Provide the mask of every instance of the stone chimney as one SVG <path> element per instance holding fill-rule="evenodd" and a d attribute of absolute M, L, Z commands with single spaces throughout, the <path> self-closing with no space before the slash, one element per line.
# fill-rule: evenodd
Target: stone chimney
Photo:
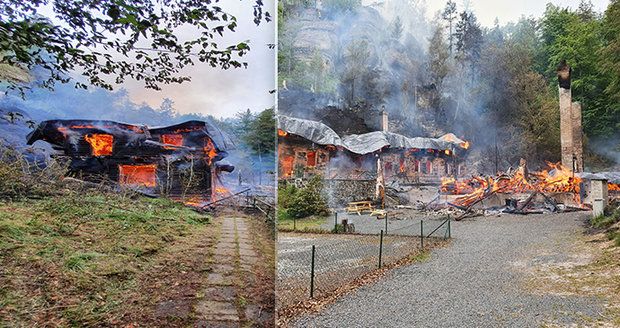
<path fill-rule="evenodd" d="M 388 124 L 389 126 L 388 114 L 386 110 L 385 111 L 385 106 L 382 106 L 381 119 L 381 127 L 382 131 L 387 132 L 388 132 Z"/>
<path fill-rule="evenodd" d="M 562 165 L 570 169 L 575 172 L 583 172 L 583 152 L 582 129 L 582 125 L 581 104 L 572 102 L 571 85 L 571 69 L 564 59 L 558 67 L 557 72 L 559 87 L 559 93 L 561 140 L 561 155 Z"/>

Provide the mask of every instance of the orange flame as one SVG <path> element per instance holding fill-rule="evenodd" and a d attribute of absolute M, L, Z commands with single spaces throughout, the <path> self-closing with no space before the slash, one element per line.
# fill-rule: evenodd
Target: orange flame
<path fill-rule="evenodd" d="M 284 137 L 288 135 L 289 134 L 285 131 L 280 129 L 278 129 L 277 134 L 278 132 L 278 136 Z"/>
<path fill-rule="evenodd" d="M 162 136 L 161 134 L 161 139 L 162 143 L 173 146 L 177 146 L 175 147 L 164 146 L 165 149 L 176 149 L 176 147 L 184 146 L 183 145 L 183 135 L 179 134 L 163 134 Z"/>
<path fill-rule="evenodd" d="M 152 187 L 156 187 L 156 171 L 157 167 L 156 164 L 150 164 L 146 165 L 119 165 L 119 183 L 122 185 L 137 186 Z"/>
<path fill-rule="evenodd" d="M 114 139 L 112 135 L 106 134 L 89 134 L 84 136 L 84 139 L 91 145 L 92 151 L 93 156 L 108 156 L 112 154 L 113 148 L 113 141 Z"/>
<path fill-rule="evenodd" d="M 210 138 L 205 138 L 205 145 L 203 149 L 205 153 L 207 162 L 210 166 L 212 163 L 213 159 L 217 156 L 217 152 L 215 146 Z"/>
<path fill-rule="evenodd" d="M 451 177 L 442 178 L 441 187 L 441 192 L 464 196 L 457 198 L 454 203 L 461 206 L 468 206 L 488 194 L 495 191 L 517 193 L 532 192 L 536 191 L 545 193 L 554 192 L 571 192 L 579 195 L 581 179 L 574 176 L 573 172 L 559 164 L 547 163 L 550 169 L 539 172 L 532 173 L 527 178 L 522 170 L 517 170 L 512 177 L 502 176 L 494 178 L 492 177 L 474 177 L 471 179 L 459 181 Z"/>

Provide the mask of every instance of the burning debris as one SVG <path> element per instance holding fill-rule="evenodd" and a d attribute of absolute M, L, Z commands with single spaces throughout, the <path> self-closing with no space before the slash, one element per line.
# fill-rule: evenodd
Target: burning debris
<path fill-rule="evenodd" d="M 593 201 L 586 191 L 588 183 L 593 179 L 592 175 L 584 174 L 577 174 L 560 164 L 547 163 L 548 169 L 537 172 L 529 172 L 523 159 L 519 167 L 512 172 L 503 173 L 493 177 L 476 176 L 469 179 L 458 180 L 451 177 L 443 178 L 440 191 L 444 195 L 457 195 L 447 205 L 469 212 L 477 205 L 484 201 L 496 196 L 495 201 L 488 201 L 493 205 L 484 209 L 499 212 L 525 214 L 534 213 L 570 211 L 589 209 Z M 609 182 L 608 186 L 609 190 L 619 190 L 617 184 Z M 503 199 L 504 204 L 500 204 Z"/>
<path fill-rule="evenodd" d="M 167 127 L 152 128 L 109 121 L 77 120 L 52 120 L 42 122 L 35 130 L 28 135 L 28 145 L 40 140 L 50 143 L 58 153 L 54 156 L 67 158 L 70 163 L 70 173 L 87 181 L 98 182 L 112 181 L 123 187 L 135 189 L 148 194 L 161 194 L 173 197 L 181 197 L 189 202 L 200 202 L 212 200 L 225 190 L 218 175 L 222 172 L 233 172 L 234 166 L 224 163 L 218 163 L 228 155 L 226 151 L 234 148 L 234 143 L 217 128 L 208 123 L 200 121 L 190 121 Z"/>

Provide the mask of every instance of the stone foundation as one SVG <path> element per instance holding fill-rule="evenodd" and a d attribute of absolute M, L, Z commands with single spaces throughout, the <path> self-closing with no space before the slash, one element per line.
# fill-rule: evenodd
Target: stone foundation
<path fill-rule="evenodd" d="M 325 189 L 325 193 L 330 207 L 336 207 L 345 206 L 348 202 L 370 200 L 374 199 L 375 194 L 376 180 L 357 180 L 335 179 L 324 180 Z"/>

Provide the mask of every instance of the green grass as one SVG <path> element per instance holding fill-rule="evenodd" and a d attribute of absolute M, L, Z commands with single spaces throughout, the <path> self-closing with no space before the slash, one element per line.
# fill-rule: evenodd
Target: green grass
<path fill-rule="evenodd" d="M 313 216 L 308 218 L 298 219 L 295 220 L 291 218 L 279 218 L 277 222 L 277 226 L 278 230 L 289 231 L 295 230 L 302 231 L 324 230 L 320 228 L 326 221 L 326 217 Z"/>
<path fill-rule="evenodd" d="M 123 301 L 129 293 L 136 291 L 139 276 L 157 263 L 157 256 L 179 242 L 186 236 L 196 234 L 209 226 L 209 217 L 198 213 L 180 204 L 166 199 L 132 198 L 112 194 L 92 193 L 68 193 L 40 200 L 0 201 L 0 326 L 10 322 L 26 326 L 40 325 L 42 318 L 31 313 L 47 313 L 44 320 L 53 319 L 59 326 L 91 326 L 110 322 L 115 313 L 127 310 Z"/>
<path fill-rule="evenodd" d="M 620 209 L 616 208 L 611 210 L 606 210 L 604 215 L 600 215 L 596 217 L 592 218 L 590 222 L 593 227 L 600 229 L 605 229 L 606 231 L 607 238 L 614 241 L 614 246 L 620 247 L 620 227 L 618 227 L 617 223 L 620 222 Z"/>
<path fill-rule="evenodd" d="M 431 255 L 430 251 L 426 250 L 424 250 L 419 253 L 412 255 L 410 259 L 415 262 L 422 262 L 426 261 L 430 259 Z"/>

